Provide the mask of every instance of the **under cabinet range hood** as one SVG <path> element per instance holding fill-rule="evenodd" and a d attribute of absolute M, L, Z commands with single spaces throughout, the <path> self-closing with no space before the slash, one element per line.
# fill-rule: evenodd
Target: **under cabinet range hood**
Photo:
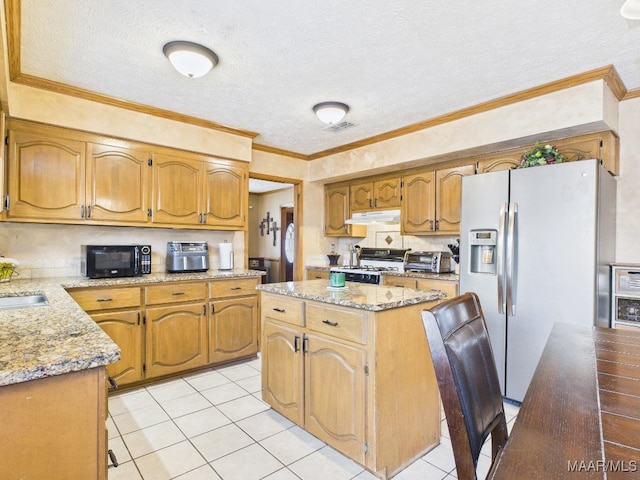
<path fill-rule="evenodd" d="M 395 210 L 385 210 L 361 212 L 354 212 L 351 218 L 345 221 L 348 224 L 366 224 L 379 223 L 392 224 L 399 223 L 400 219 L 400 209 Z"/>

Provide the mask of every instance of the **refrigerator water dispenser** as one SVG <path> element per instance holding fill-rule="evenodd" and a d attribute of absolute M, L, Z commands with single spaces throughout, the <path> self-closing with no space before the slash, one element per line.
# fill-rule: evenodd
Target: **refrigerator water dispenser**
<path fill-rule="evenodd" d="M 469 243 L 470 253 L 469 272 L 472 273 L 492 275 L 496 275 L 497 257 L 497 230 L 471 230 L 469 233 Z"/>

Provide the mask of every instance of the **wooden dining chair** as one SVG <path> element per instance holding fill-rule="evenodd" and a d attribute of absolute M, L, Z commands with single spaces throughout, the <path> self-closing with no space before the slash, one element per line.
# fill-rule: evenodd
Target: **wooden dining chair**
<path fill-rule="evenodd" d="M 429 345 L 449 431 L 459 480 L 477 480 L 476 468 L 481 449 L 487 437 L 491 434 L 492 448 L 492 468 L 508 437 L 506 421 L 498 376 L 484 317 L 478 297 L 475 293 L 465 293 L 422 312 L 422 319 Z"/>

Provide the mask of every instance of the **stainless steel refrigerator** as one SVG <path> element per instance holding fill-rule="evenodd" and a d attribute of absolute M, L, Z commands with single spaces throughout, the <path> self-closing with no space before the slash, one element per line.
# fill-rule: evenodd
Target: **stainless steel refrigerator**
<path fill-rule="evenodd" d="M 522 402 L 554 322 L 609 326 L 609 263 L 614 260 L 616 181 L 595 159 L 493 172 L 464 177 L 462 181 L 462 205 L 460 251 L 460 292 L 473 291 L 479 296 L 487 324 L 504 397 Z"/>

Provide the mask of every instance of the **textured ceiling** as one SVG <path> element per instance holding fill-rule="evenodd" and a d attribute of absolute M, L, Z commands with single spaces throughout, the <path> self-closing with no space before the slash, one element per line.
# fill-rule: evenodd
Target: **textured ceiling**
<path fill-rule="evenodd" d="M 608 65 L 614 65 L 628 90 L 640 89 L 640 21 L 625 20 L 618 12 L 624 0 L 539 0 L 534 2 L 511 0 L 403 0 L 397 1 L 225 0 L 213 1 L 195 0 L 22 0 L 21 72 L 121 99 L 185 114 L 239 129 L 259 133 L 255 143 L 308 155 L 388 132 L 503 96 Z M 205 77 L 191 80 L 176 73 L 162 53 L 163 44 L 177 39 L 198 42 L 217 52 L 221 63 Z M 341 101 L 351 106 L 346 120 L 356 126 L 337 131 L 327 131 L 311 110 L 314 104 L 324 101 Z"/>

